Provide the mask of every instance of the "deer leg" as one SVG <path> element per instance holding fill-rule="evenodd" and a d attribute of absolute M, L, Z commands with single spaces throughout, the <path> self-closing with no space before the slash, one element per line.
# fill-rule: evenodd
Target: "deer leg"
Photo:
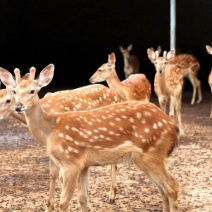
<path fill-rule="evenodd" d="M 89 173 L 89 168 L 85 168 L 81 173 L 78 179 L 78 199 L 80 203 L 82 210 L 82 212 L 86 212 L 88 211 L 87 206 L 88 187 Z"/>
<path fill-rule="evenodd" d="M 171 95 L 170 102 L 169 116 L 176 124 L 177 122 L 177 121 L 175 117 L 175 111 L 176 99 L 173 95 L 172 97 Z"/>
<path fill-rule="evenodd" d="M 175 104 L 176 118 L 177 122 L 176 120 L 178 126 L 180 130 L 180 136 L 182 137 L 184 135 L 184 131 L 182 126 L 181 113 L 182 108 L 181 105 L 181 97 L 182 99 L 181 95 L 177 97 L 176 100 Z"/>
<path fill-rule="evenodd" d="M 115 198 L 117 189 L 116 176 L 117 165 L 116 164 L 112 164 L 111 167 L 111 182 L 110 191 L 108 199 L 108 203 L 111 204 L 115 203 Z"/>
<path fill-rule="evenodd" d="M 197 80 L 194 78 L 196 77 L 191 74 L 190 73 L 188 77 L 192 85 L 193 89 L 192 99 L 190 103 L 192 106 L 195 102 L 196 93 L 198 85 L 197 84 Z"/>
<path fill-rule="evenodd" d="M 198 92 L 198 99 L 197 103 L 200 103 L 202 101 L 202 97 L 201 84 L 200 80 L 196 79 L 196 81 Z"/>
<path fill-rule="evenodd" d="M 65 167 L 59 171 L 61 175 L 63 180 L 62 187 L 62 191 L 60 199 L 60 212 L 65 212 L 70 211 L 69 208 L 69 203 L 71 199 L 75 189 L 76 184 L 79 174 L 79 167 L 73 166 L 70 167 L 70 164 L 69 167 Z"/>
<path fill-rule="evenodd" d="M 165 96 L 159 96 L 158 99 L 161 110 L 166 114 L 167 114 L 166 111 L 166 107 L 168 100 Z"/>
<path fill-rule="evenodd" d="M 133 159 L 133 160 L 138 167 L 149 177 L 151 181 L 159 187 L 159 190 L 162 196 L 163 202 L 163 212 L 177 212 L 178 210 L 178 199 L 177 201 L 179 187 L 178 183 L 165 168 L 165 162 L 163 156 L 159 157 L 160 154 L 156 151 L 149 153 L 148 153 L 146 157 L 141 156 L 143 155 L 134 154 Z M 157 161 L 155 158 L 157 154 Z"/>
<path fill-rule="evenodd" d="M 47 206 L 45 210 L 46 212 L 50 212 L 54 210 L 54 205 L 55 195 L 54 197 L 55 191 L 56 180 L 58 177 L 59 169 L 51 159 L 50 160 L 50 181 L 49 198 L 47 204 Z"/>

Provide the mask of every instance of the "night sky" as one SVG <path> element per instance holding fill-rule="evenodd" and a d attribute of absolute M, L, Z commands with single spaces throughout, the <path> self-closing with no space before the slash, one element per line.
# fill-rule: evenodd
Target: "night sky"
<path fill-rule="evenodd" d="M 129 1 L 119 0 L 111 1 L 95 0 L 45 0 L 41 1 L 37 0 L 0 0 L 0 66 L 12 72 L 15 67 L 21 68 L 22 74 L 27 73 L 31 66 L 37 67 L 37 75 L 46 66 L 52 62 L 55 66 L 55 75 L 53 80 L 48 87 L 64 87 L 73 88 L 90 84 L 88 80 L 98 67 L 107 61 L 108 54 L 114 52 L 117 60 L 116 65 L 116 70 L 122 81 L 124 79 L 123 66 L 123 58 L 118 48 L 120 44 L 125 47 L 131 43 L 133 44 L 132 54 L 136 54 L 139 57 L 141 64 L 140 72 L 145 74 L 152 84 L 155 72 L 153 66 L 147 57 L 147 48 L 152 47 L 157 48 L 158 44 L 162 46 L 162 50 L 169 50 L 170 40 L 169 41 L 170 31 L 170 0 L 158 0 L 151 1 L 135 0 Z M 200 61 L 201 67 L 198 75 L 202 83 L 203 89 L 209 90 L 207 80 L 212 64 L 212 56 L 206 52 L 205 45 L 210 45 L 212 41 L 212 0 L 193 1 L 189 0 L 176 0 L 177 4 L 176 10 L 177 16 L 176 50 L 179 52 L 192 53 Z"/>

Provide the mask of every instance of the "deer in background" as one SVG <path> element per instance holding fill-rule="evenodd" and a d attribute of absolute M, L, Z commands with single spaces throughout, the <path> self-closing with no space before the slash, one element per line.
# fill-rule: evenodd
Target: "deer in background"
<path fill-rule="evenodd" d="M 16 81 L 8 82 L 14 88 L 16 104 L 15 111 L 24 114 L 29 130 L 37 140 L 46 145 L 49 156 L 60 169 L 60 174 L 62 181 L 62 190 L 60 198 L 60 212 L 64 212 L 69 210 L 69 204 L 77 183 L 78 193 L 78 198 L 83 212 L 87 212 L 87 195 L 88 169 L 92 166 L 100 166 L 122 162 L 127 158 L 138 166 L 152 181 L 158 188 L 161 194 L 163 201 L 163 211 L 169 211 L 174 212 L 178 211 L 178 183 L 171 175 L 165 166 L 165 162 L 178 142 L 179 138 L 179 131 L 174 122 L 155 105 L 149 102 L 141 101 L 131 101 L 119 103 L 91 110 L 79 111 L 72 111 L 58 114 L 52 113 L 47 113 L 40 104 L 38 93 L 42 87 L 47 86 L 52 80 L 54 73 L 54 65 L 50 64 L 41 71 L 36 81 L 35 78 L 35 67 L 30 67 L 30 76 L 28 80 L 22 80 L 20 76 L 20 70 L 15 68 Z M 3 84 L 8 79 L 2 78 Z"/>
<path fill-rule="evenodd" d="M 126 80 L 131 74 L 133 74 L 139 73 L 140 66 L 140 62 L 137 56 L 135 55 L 131 55 L 130 52 L 132 50 L 133 46 L 131 43 L 127 48 L 125 48 L 121 45 L 120 44 L 119 49 L 123 56 L 124 62 L 124 71 Z"/>
<path fill-rule="evenodd" d="M 133 74 L 123 81 L 120 81 L 115 68 L 116 58 L 115 54 L 113 53 L 112 53 L 108 55 L 108 62 L 100 66 L 94 74 L 90 77 L 89 82 L 94 83 L 106 81 L 110 89 L 114 89 L 119 95 L 123 101 L 134 100 L 139 100 L 150 101 L 151 93 L 151 85 L 150 83 L 144 74 Z"/>
<path fill-rule="evenodd" d="M 211 71 L 208 77 L 208 81 L 211 91 L 211 103 L 212 101 L 212 68 Z M 206 45 L 206 49 L 208 53 L 212 55 L 212 47 L 208 45 Z M 212 118 L 212 102 L 211 105 L 211 109 L 210 118 Z"/>
<path fill-rule="evenodd" d="M 76 89 L 60 91 L 52 93 L 48 93 L 41 99 L 39 101 L 42 106 L 47 112 L 56 113 L 63 113 L 68 111 L 85 110 L 101 107 L 106 105 L 113 104 L 120 102 L 120 97 L 114 92 L 105 86 L 100 84 L 95 84 L 81 87 Z M 13 87 L 8 83 L 9 80 L 10 84 L 13 80 L 13 77 L 11 73 L 4 69 L 0 67 L 0 76 L 7 80 L 3 81 L 7 89 L 0 89 L 0 119 L 7 118 L 9 116 L 13 117 L 26 125 L 26 121 L 24 115 L 16 113 L 14 110 L 15 103 Z M 56 181 L 58 177 L 59 173 L 59 169 L 51 159 L 50 162 L 50 182 L 49 197 L 47 205 L 46 211 L 52 211 L 54 206 L 54 197 Z M 27 73 L 21 80 L 27 80 L 29 76 Z M 110 188 L 111 193 L 115 193 L 117 191 L 113 191 L 114 187 Z M 111 180 L 115 177 L 111 174 Z M 113 199 L 110 195 L 108 199 Z"/>
<path fill-rule="evenodd" d="M 156 71 L 155 77 L 154 80 L 154 88 L 156 95 L 157 95 L 160 107 L 165 113 L 167 113 L 166 109 L 168 102 L 169 104 L 169 115 L 176 123 L 179 127 L 180 131 L 180 135 L 183 136 L 184 133 L 183 130 L 181 118 L 181 109 L 183 81 L 183 74 L 180 68 L 177 66 L 173 64 L 169 64 L 169 61 L 173 59 L 175 55 L 175 50 L 172 50 L 167 53 L 166 51 L 163 52 L 163 56 L 160 57 L 158 51 L 155 51 L 150 48 L 148 50 L 147 48 L 147 53 L 148 57 L 153 64 L 154 64 Z"/>
<path fill-rule="evenodd" d="M 108 62 L 99 67 L 97 71 L 90 77 L 89 82 L 94 83 L 106 81 L 110 89 L 114 89 L 119 95 L 121 97 L 122 101 L 137 100 L 150 101 L 151 93 L 151 85 L 150 83 L 144 74 L 133 74 L 128 77 L 128 78 L 121 82 L 117 74 L 115 67 L 116 57 L 114 53 L 112 53 L 108 55 Z M 116 169 L 117 169 L 116 165 L 112 165 L 111 168 L 112 173 L 113 177 L 111 188 L 113 188 L 110 192 L 109 199 L 109 203 L 114 203 L 115 201 L 115 197 L 116 193 L 113 193 L 117 190 L 116 175 Z"/>
<path fill-rule="evenodd" d="M 198 99 L 196 103 L 200 103 L 202 100 L 201 82 L 200 81 L 197 77 L 198 72 L 200 68 L 200 64 L 199 62 L 193 55 L 189 54 L 181 54 L 183 53 L 176 55 L 172 60 L 168 61 L 168 64 L 173 64 L 179 66 L 179 68 L 181 68 L 184 78 L 186 78 L 191 82 L 193 90 L 192 98 L 190 104 L 192 105 L 194 104 L 196 99 L 197 93 L 198 91 Z M 159 54 L 159 56 L 162 50 L 160 46 L 159 46 L 157 50 Z"/>

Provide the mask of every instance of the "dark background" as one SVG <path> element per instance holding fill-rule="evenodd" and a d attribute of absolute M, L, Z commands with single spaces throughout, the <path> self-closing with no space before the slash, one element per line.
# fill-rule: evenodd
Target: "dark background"
<path fill-rule="evenodd" d="M 162 46 L 162 50 L 169 50 L 170 46 L 170 0 L 153 0 L 148 1 L 142 0 L 117 0 L 113 1 L 95 0 L 45 0 L 41 1 L 37 0 L 0 0 L 0 66 L 12 72 L 15 67 L 21 68 L 22 74 L 27 73 L 31 66 L 37 67 L 37 75 L 46 66 L 52 62 L 55 66 L 55 75 L 53 80 L 47 88 L 54 87 L 64 87 L 73 88 L 90 84 L 88 80 L 98 67 L 107 61 L 108 54 L 114 52 L 117 58 L 116 67 L 117 72 L 121 80 L 124 80 L 123 65 L 123 58 L 118 48 L 120 44 L 125 47 L 133 42 L 133 47 L 132 54 L 136 54 L 139 57 L 141 64 L 140 72 L 145 74 L 152 84 L 153 82 L 155 69 L 147 57 L 147 48 L 152 47 L 157 48 L 158 44 Z M 176 48 L 177 52 L 191 53 L 200 61 L 201 67 L 198 76 L 202 83 L 203 90 L 209 90 L 209 86 L 207 80 L 212 64 L 212 56 L 207 53 L 204 45 L 210 45 L 212 41 L 212 0 L 176 0 Z M 184 85 L 189 89 L 192 88 L 189 82 Z"/>

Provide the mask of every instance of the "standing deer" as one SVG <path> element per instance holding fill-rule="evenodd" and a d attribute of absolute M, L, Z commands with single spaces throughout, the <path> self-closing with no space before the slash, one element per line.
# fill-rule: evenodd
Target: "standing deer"
<path fill-rule="evenodd" d="M 76 89 L 70 90 L 60 91 L 52 93 L 48 93 L 41 99 L 39 101 L 44 109 L 48 112 L 55 113 L 61 113 L 69 111 L 84 110 L 92 109 L 100 107 L 111 104 L 114 104 L 120 102 L 120 97 L 114 92 L 105 86 L 100 84 L 85 86 Z M 7 82 L 8 81 L 13 81 L 13 77 L 11 73 L 0 67 L 0 76 L 8 80 L 5 81 L 6 89 L 0 90 L 0 119 L 6 118 L 10 115 L 25 124 L 27 123 L 23 114 L 19 114 L 14 111 L 15 102 L 13 90 Z M 50 183 L 49 198 L 46 211 L 50 211 L 53 210 L 54 202 L 54 196 L 56 181 L 59 173 L 59 169 L 51 159 L 50 161 Z M 111 194 L 115 193 L 118 188 L 112 187 L 113 183 L 111 183 L 111 189 L 110 187 Z M 26 75 L 21 79 L 23 80 L 27 79 L 30 75 Z M 111 173 L 111 181 L 114 178 L 113 173 Z M 109 196 L 109 200 L 114 197 Z M 113 189 L 117 189 L 114 192 Z"/>
<path fill-rule="evenodd" d="M 119 49 L 123 56 L 124 62 L 124 71 L 126 80 L 131 74 L 133 74 L 139 73 L 140 66 L 140 62 L 137 56 L 135 55 L 130 55 L 130 51 L 132 50 L 133 46 L 131 43 L 127 48 L 122 47 L 120 44 Z"/>
<path fill-rule="evenodd" d="M 180 68 L 177 66 L 173 64 L 169 64 L 169 61 L 173 59 L 175 55 L 175 50 L 172 50 L 167 53 L 166 51 L 163 52 L 163 56 L 159 57 L 159 55 L 158 51 L 155 51 L 149 48 L 148 50 L 147 48 L 147 53 L 148 57 L 153 64 L 154 64 L 156 71 L 155 77 L 154 80 L 154 89 L 159 101 L 160 108 L 166 113 L 166 109 L 168 102 L 169 104 L 169 116 L 178 124 L 180 131 L 181 137 L 184 134 L 182 125 L 181 120 L 181 102 L 182 98 L 183 78 L 183 74 Z"/>
<path fill-rule="evenodd" d="M 91 76 L 89 80 L 91 83 L 95 83 L 99 82 L 106 81 L 110 89 L 114 89 L 119 95 L 121 97 L 122 101 L 137 100 L 150 101 L 151 93 L 151 85 L 150 83 L 144 74 L 133 74 L 128 77 L 128 78 L 121 82 L 119 78 L 115 69 L 115 67 L 116 57 L 114 53 L 112 53 L 108 55 L 108 62 L 99 67 L 97 71 Z M 110 196 L 109 200 L 110 204 L 115 202 L 115 197 L 117 188 L 116 177 L 116 169 L 117 169 L 116 165 L 112 164 L 111 169 L 113 177 L 112 183 L 109 198 Z"/>
<path fill-rule="evenodd" d="M 133 74 L 128 77 L 128 78 L 121 82 L 117 74 L 115 67 L 116 57 L 114 53 L 112 53 L 108 55 L 108 62 L 99 67 L 97 71 L 90 77 L 89 82 L 94 83 L 106 81 L 109 87 L 110 88 L 115 90 L 119 95 L 123 101 L 130 100 L 139 100 L 150 101 L 151 93 L 151 85 L 150 83 L 144 74 Z"/>
<path fill-rule="evenodd" d="M 208 81 L 211 91 L 211 109 L 210 118 L 212 118 L 212 68 L 211 71 L 208 77 Z M 208 45 L 206 45 L 206 49 L 208 53 L 212 55 L 212 47 Z"/>
<path fill-rule="evenodd" d="M 193 92 L 192 97 L 190 104 L 194 105 L 196 97 L 198 91 L 198 98 L 197 103 L 199 103 L 203 100 L 202 99 L 201 82 L 200 81 L 197 77 L 198 72 L 200 68 L 200 64 L 199 62 L 193 55 L 189 54 L 177 54 L 173 59 L 168 62 L 168 64 L 172 64 L 176 65 L 180 67 L 183 73 L 184 78 L 187 78 L 191 83 L 193 88 Z M 158 46 L 157 52 L 158 50 L 158 55 L 160 55 L 161 51 L 162 51 L 161 46 Z M 154 51 L 154 50 L 152 47 L 151 49 Z"/>
<path fill-rule="evenodd" d="M 22 80 L 20 76 L 20 69 L 15 69 L 16 80 L 7 82 L 14 87 L 15 97 L 16 102 L 15 111 L 24 114 L 29 130 L 37 140 L 46 145 L 49 156 L 60 169 L 60 174 L 62 181 L 62 190 L 60 198 L 60 212 L 68 211 L 70 201 L 77 183 L 78 193 L 78 198 L 83 212 L 87 212 L 87 193 L 88 169 L 92 166 L 100 166 L 122 162 L 127 158 L 136 164 L 155 184 L 158 188 L 161 194 L 163 201 L 163 211 L 169 211 L 174 212 L 178 211 L 178 183 L 170 174 L 165 166 L 165 160 L 171 153 L 178 142 L 179 138 L 179 131 L 174 122 L 155 105 L 149 102 L 141 101 L 132 101 L 119 103 L 91 110 L 79 111 L 72 111 L 64 113 L 47 113 L 43 108 L 39 101 L 38 93 L 42 87 L 46 86 L 51 82 L 54 72 L 54 65 L 50 64 L 41 71 L 37 80 L 35 80 L 35 67 L 30 67 L 30 76 L 28 80 Z M 3 84 L 8 79 L 2 78 Z"/>

